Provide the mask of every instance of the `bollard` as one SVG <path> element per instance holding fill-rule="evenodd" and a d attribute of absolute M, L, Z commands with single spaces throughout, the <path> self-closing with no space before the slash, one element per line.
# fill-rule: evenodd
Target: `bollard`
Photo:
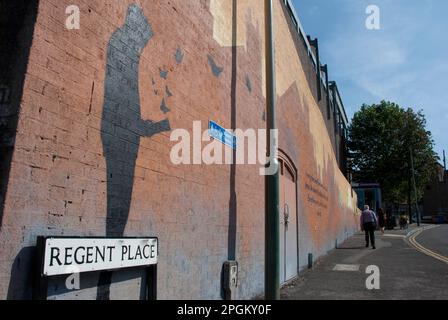
<path fill-rule="evenodd" d="M 309 253 L 308 258 L 308 269 L 312 269 L 313 267 L 313 254 L 311 253 Z"/>

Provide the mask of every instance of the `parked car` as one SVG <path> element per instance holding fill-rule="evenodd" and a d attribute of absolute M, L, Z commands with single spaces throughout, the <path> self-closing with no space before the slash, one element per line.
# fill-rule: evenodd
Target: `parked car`
<path fill-rule="evenodd" d="M 434 217 L 430 216 L 423 216 L 421 221 L 424 223 L 432 223 L 432 218 Z"/>
<path fill-rule="evenodd" d="M 437 214 L 432 217 L 432 222 L 436 224 L 441 224 L 448 223 L 448 215 L 444 214 Z"/>

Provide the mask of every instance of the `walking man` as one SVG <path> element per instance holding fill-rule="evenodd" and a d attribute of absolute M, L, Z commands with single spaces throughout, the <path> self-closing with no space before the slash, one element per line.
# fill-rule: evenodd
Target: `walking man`
<path fill-rule="evenodd" d="M 375 213 L 372 211 L 368 205 L 365 205 L 363 213 L 362 211 L 361 220 L 361 228 L 364 232 L 365 230 L 366 248 L 370 247 L 369 246 L 369 239 L 373 249 L 376 249 L 375 244 L 375 231 L 378 224 L 378 220 Z"/>

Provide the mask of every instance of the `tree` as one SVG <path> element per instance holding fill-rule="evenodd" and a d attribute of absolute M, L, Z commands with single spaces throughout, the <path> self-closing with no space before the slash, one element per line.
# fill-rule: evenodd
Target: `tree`
<path fill-rule="evenodd" d="M 434 143 L 431 132 L 426 130 L 426 120 L 422 110 L 416 113 L 410 108 L 406 110 L 394 103 L 383 101 L 379 104 L 363 105 L 360 111 L 356 113 L 349 128 L 348 147 L 352 156 L 349 164 L 353 173 L 354 180 L 360 182 L 377 182 L 381 184 L 384 200 L 390 204 L 407 203 L 411 184 L 412 174 L 410 156 L 412 151 L 414 163 L 414 170 L 417 188 L 417 199 L 421 199 L 424 189 L 433 176 L 438 158 L 434 150 Z"/>

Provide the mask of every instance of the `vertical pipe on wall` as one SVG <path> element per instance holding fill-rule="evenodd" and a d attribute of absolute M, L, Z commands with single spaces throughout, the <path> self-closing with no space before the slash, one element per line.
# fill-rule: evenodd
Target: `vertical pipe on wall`
<path fill-rule="evenodd" d="M 228 244 L 228 260 L 232 261 L 236 260 L 236 244 L 237 222 L 237 205 L 236 182 L 236 151 L 232 150 L 232 162 L 230 170 L 230 189 L 229 212 Z M 231 87 L 231 128 L 233 132 L 237 129 L 237 71 L 238 67 L 237 54 L 237 0 L 233 0 L 232 3 L 232 64 Z"/>
<path fill-rule="evenodd" d="M 412 173 L 412 177 L 414 189 L 415 202 L 416 206 L 417 217 L 417 224 L 419 227 L 421 223 L 420 220 L 420 212 L 418 204 L 418 197 L 417 190 L 415 173 L 414 162 L 413 153 L 412 148 L 409 148 L 410 152 L 411 166 Z"/>
<path fill-rule="evenodd" d="M 280 245 L 279 232 L 280 228 L 279 223 L 279 171 L 275 170 L 276 174 L 266 175 L 265 202 L 266 200 L 265 217 L 265 298 L 268 300 L 280 300 Z M 266 86 L 267 142 L 267 156 L 275 163 L 270 163 L 271 167 L 276 166 L 278 169 L 278 159 L 271 159 L 272 154 L 276 154 L 276 150 L 272 150 L 272 146 L 277 147 L 277 143 L 271 144 L 271 138 L 276 139 L 272 134 L 273 130 L 277 129 L 276 125 L 275 94 L 275 66 L 274 43 L 273 20 L 273 5 L 272 0 L 265 0 L 265 24 Z"/>

